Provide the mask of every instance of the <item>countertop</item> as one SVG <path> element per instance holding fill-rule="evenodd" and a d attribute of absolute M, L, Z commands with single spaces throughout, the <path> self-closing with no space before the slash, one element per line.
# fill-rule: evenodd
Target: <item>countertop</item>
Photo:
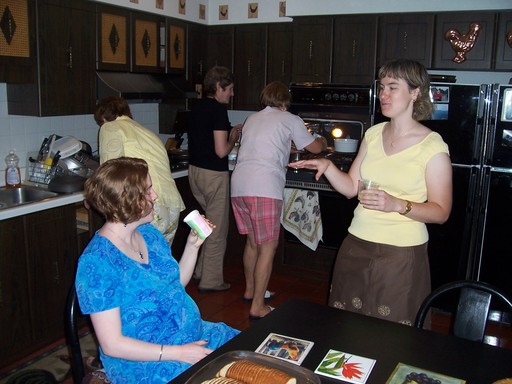
<path fill-rule="evenodd" d="M 36 202 L 5 209 L 0 209 L 0 220 L 3 220 L 15 217 L 33 213 L 48 209 L 54 208 L 83 201 L 84 197 L 83 191 L 70 194 L 63 194 Z M 173 171 L 172 175 L 174 179 L 188 176 L 188 170 L 186 169 L 177 171 Z"/>

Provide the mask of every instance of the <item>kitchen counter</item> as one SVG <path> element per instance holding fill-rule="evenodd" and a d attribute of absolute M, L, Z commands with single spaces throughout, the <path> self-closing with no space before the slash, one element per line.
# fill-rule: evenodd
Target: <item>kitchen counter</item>
<path fill-rule="evenodd" d="M 4 209 L 0 209 L 0 220 L 3 220 L 44 210 L 84 201 L 84 195 L 82 191 L 71 194 L 61 194 L 58 196 L 32 203 Z M 177 171 L 173 171 L 172 175 L 174 179 L 188 176 L 188 170 L 186 169 Z"/>

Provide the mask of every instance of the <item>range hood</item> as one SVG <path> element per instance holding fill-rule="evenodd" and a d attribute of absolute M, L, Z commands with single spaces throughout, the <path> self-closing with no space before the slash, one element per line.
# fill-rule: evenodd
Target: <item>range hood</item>
<path fill-rule="evenodd" d="M 144 74 L 121 72 L 115 72 L 97 71 L 97 92 L 98 100 L 107 96 L 119 96 L 129 100 L 155 101 L 155 102 L 167 99 L 186 99 L 197 98 L 197 94 L 193 86 L 187 81 L 183 75 L 157 74 Z"/>

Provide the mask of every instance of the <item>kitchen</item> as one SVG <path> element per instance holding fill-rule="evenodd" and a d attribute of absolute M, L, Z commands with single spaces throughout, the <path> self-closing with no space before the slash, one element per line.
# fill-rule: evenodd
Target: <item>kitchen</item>
<path fill-rule="evenodd" d="M 93 150 L 97 149 L 97 127 L 91 114 L 39 117 L 9 114 L 7 88 L 7 83 L 0 83 L 0 156 L 3 160 L 11 148 L 15 149 L 21 160 L 21 167 L 26 168 L 29 153 L 37 151 L 43 138 L 53 133 L 64 136 L 71 135 L 90 144 Z M 277 12 L 279 1 L 267 1 L 261 4 L 260 17 L 256 19 L 260 23 L 265 22 L 272 23 L 280 21 L 290 22 L 293 16 L 336 14 L 386 13 L 401 12 L 455 11 L 493 9 L 510 11 L 510 4 L 506 1 L 486 2 L 484 9 L 480 1 L 466 2 L 432 2 L 426 5 L 419 1 L 414 4 L 404 1 L 392 8 L 383 9 L 384 3 L 375 1 L 370 8 L 361 9 L 359 4 L 341 7 L 336 1 L 318 1 L 313 4 L 306 2 L 286 0 L 287 17 L 280 18 Z M 196 23 L 217 26 L 225 24 L 249 24 L 255 19 L 248 19 L 246 3 L 235 0 L 225 1 L 208 1 L 207 6 L 208 12 L 203 21 L 196 12 L 199 2 L 187 1 L 187 8 L 192 11 L 184 17 L 172 10 L 178 9 L 178 1 L 165 2 L 165 9 L 160 14 Z M 458 83 L 477 84 L 501 83 L 506 84 L 512 76 L 512 71 L 431 70 L 431 74 L 456 75 Z M 130 104 L 135 120 L 154 132 L 159 133 L 159 104 L 155 102 L 144 103 L 136 102 Z M 243 122 L 251 110 L 233 109 L 229 112 L 232 125 Z M 133 9 L 144 11 L 154 11 L 153 4 L 143 4 L 131 3 L 127 6 L 123 0 L 104 2 L 116 5 L 123 5 Z M 217 8 L 226 4 L 230 7 L 229 18 L 227 22 L 218 19 Z M 170 138 L 170 134 L 160 134 L 163 142 Z M 239 94 L 247 87 L 239 86 Z M 21 172 L 25 176 L 25 168 Z M 4 182 L 3 177 L 0 182 Z"/>

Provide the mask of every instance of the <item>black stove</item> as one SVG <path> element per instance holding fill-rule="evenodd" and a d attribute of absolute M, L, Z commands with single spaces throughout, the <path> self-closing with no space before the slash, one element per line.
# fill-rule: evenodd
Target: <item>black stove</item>
<path fill-rule="evenodd" d="M 289 188 L 305 189 L 325 191 L 335 191 L 326 178 L 322 175 L 318 181 L 315 178 L 316 171 L 304 169 L 295 169 L 288 167 L 286 175 L 286 182 L 285 186 Z M 330 149 L 319 154 L 306 153 L 302 153 L 300 157 L 301 160 L 305 160 L 319 158 L 327 158 L 331 160 L 336 167 L 347 173 L 356 154 L 354 153 L 341 153 Z"/>

